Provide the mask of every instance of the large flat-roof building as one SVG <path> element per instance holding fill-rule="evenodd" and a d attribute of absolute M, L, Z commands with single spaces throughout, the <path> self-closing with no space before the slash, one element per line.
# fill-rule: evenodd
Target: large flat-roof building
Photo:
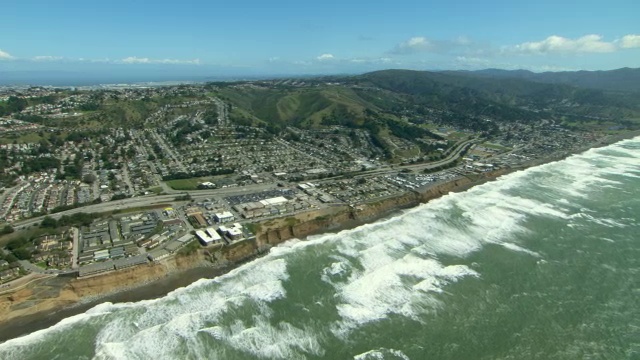
<path fill-rule="evenodd" d="M 208 228 L 205 230 L 198 230 L 196 231 L 196 235 L 201 243 L 205 246 L 211 245 L 212 244 L 219 243 L 222 239 L 220 235 L 212 228 Z"/>
<path fill-rule="evenodd" d="M 229 211 L 225 211 L 221 213 L 217 213 L 214 215 L 216 222 L 221 223 L 231 222 L 235 220 L 235 219 L 234 215 L 230 212 Z"/>
<path fill-rule="evenodd" d="M 196 222 L 198 226 L 203 227 L 204 227 L 208 224 L 207 223 L 201 212 L 197 213 L 189 214 Z"/>
<path fill-rule="evenodd" d="M 230 239 L 234 241 L 243 238 L 243 229 L 242 225 L 238 223 L 235 223 L 231 226 L 220 226 L 219 228 L 219 232 L 224 235 L 226 235 Z"/>
<path fill-rule="evenodd" d="M 288 201 L 285 197 L 281 196 L 280 197 L 276 197 L 263 200 L 259 201 L 265 206 L 271 206 L 284 204 L 288 202 Z"/>

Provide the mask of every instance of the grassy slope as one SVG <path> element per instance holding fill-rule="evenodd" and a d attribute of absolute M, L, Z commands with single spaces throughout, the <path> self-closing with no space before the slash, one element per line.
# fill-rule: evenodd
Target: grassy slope
<path fill-rule="evenodd" d="M 423 99 L 429 99 L 428 103 L 434 105 L 439 102 L 443 105 L 454 104 L 451 109 L 471 113 L 482 113 L 483 109 L 490 107 L 491 113 L 485 113 L 496 118 L 525 117 L 529 115 L 512 105 L 523 105 L 534 104 L 539 107 L 557 106 L 563 101 L 572 104 L 581 104 L 578 108 L 570 106 L 569 111 L 578 115 L 620 118 L 633 118 L 640 113 L 640 95 L 636 93 L 612 93 L 600 90 L 586 89 L 563 84 L 548 84 L 513 78 L 496 78 L 480 77 L 458 73 L 439 73 L 423 71 L 399 70 L 383 70 L 354 77 L 353 81 L 378 86 L 391 91 L 420 96 Z"/>
<path fill-rule="evenodd" d="M 378 109 L 375 105 L 363 99 L 351 89 L 343 87 L 318 87 L 320 88 L 269 89 L 247 88 L 227 88 L 221 91 L 223 96 L 248 113 L 266 122 L 284 124 L 293 124 L 307 126 L 317 126 L 321 121 L 323 116 L 329 114 L 338 109 L 349 111 L 359 115 L 366 109 Z"/>

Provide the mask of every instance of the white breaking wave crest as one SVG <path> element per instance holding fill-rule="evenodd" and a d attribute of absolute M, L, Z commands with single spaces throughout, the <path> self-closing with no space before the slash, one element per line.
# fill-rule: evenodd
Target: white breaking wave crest
<path fill-rule="evenodd" d="M 172 359 L 187 353 L 189 358 L 218 358 L 198 334 L 208 334 L 214 340 L 234 349 L 265 358 L 295 358 L 297 353 L 291 349 L 295 338 L 302 351 L 318 355 L 322 352 L 315 338 L 306 336 L 306 332 L 289 324 L 281 323 L 278 328 L 272 328 L 266 320 L 271 314 L 270 308 L 265 304 L 287 295 L 282 284 L 288 277 L 285 260 L 277 258 L 262 258 L 254 265 L 249 265 L 220 278 L 203 282 L 204 289 L 186 289 L 169 297 L 163 298 L 166 302 L 153 304 L 152 310 L 135 317 L 135 322 L 143 329 L 132 335 L 122 333 L 123 324 L 111 322 L 102 330 L 96 341 L 96 359 L 117 359 L 144 358 L 151 354 L 161 354 L 155 358 Z M 238 320 L 230 323 L 228 319 L 230 313 L 247 306 L 252 307 L 256 317 L 251 325 Z"/>
<path fill-rule="evenodd" d="M 606 227 L 618 227 L 623 228 L 628 226 L 628 225 L 616 220 L 607 218 L 598 218 L 591 215 L 587 213 L 580 212 L 570 216 L 569 219 L 573 220 L 578 219 L 583 219 L 589 222 L 597 224 Z M 569 223 L 574 225 L 576 223 Z M 627 221 L 631 219 L 626 219 Z M 620 220 L 626 220 L 622 219 Z"/>
<path fill-rule="evenodd" d="M 371 350 L 361 354 L 354 356 L 353 360 L 394 360 L 392 359 L 401 360 L 409 360 L 411 359 L 401 351 L 393 349 L 389 349 L 381 348 L 382 349 Z"/>
<path fill-rule="evenodd" d="M 346 343 L 353 331 L 371 322 L 384 321 L 393 315 L 421 322 L 423 314 L 433 312 L 446 305 L 447 285 L 466 279 L 482 278 L 482 274 L 463 263 L 466 257 L 488 245 L 497 245 L 499 249 L 542 259 L 544 255 L 528 249 L 516 240 L 516 235 L 528 233 L 527 222 L 537 216 L 565 221 L 590 221 L 603 226 L 625 226 L 618 220 L 599 218 L 574 204 L 585 196 L 585 192 L 595 192 L 602 186 L 619 184 L 622 176 L 639 174 L 640 149 L 628 148 L 639 143 L 638 138 L 600 149 L 593 149 L 565 160 L 510 174 L 462 193 L 450 194 L 405 212 L 399 216 L 338 233 L 311 237 L 308 241 L 293 240 L 274 248 L 268 255 L 212 280 L 201 280 L 158 299 L 119 304 L 103 303 L 84 313 L 64 320 L 52 327 L 0 345 L 0 359 L 17 359 L 29 357 L 22 352 L 29 347 L 37 347 L 61 333 L 85 326 L 99 326 L 94 342 L 96 359 L 120 359 L 229 358 L 230 353 L 268 359 L 291 359 L 325 355 L 323 342 L 327 336 Z M 309 283 L 317 282 L 329 289 L 328 293 L 314 294 L 315 305 L 306 303 L 300 305 L 310 312 L 308 320 L 278 318 L 277 304 L 294 297 L 287 290 L 296 285 L 291 279 L 301 271 Z M 378 349 L 355 355 L 354 359 L 409 358 L 399 350 Z M 304 256 L 314 259 L 315 271 L 303 267 L 291 268 L 297 259 Z M 324 317 L 327 311 L 332 317 L 321 329 L 311 322 Z M 525 188 L 541 189 L 537 193 L 521 191 Z"/>
<path fill-rule="evenodd" d="M 345 337 L 353 330 L 368 322 L 384 319 L 392 314 L 405 316 L 418 321 L 421 312 L 436 310 L 440 303 L 434 295 L 442 291 L 443 286 L 466 276 L 480 276 L 475 271 L 463 265 L 445 267 L 437 261 L 438 254 L 463 257 L 489 243 L 499 244 L 507 249 L 528 254 L 535 257 L 542 257 L 539 253 L 526 249 L 520 245 L 505 241 L 519 233 L 527 231 L 523 225 L 525 220 L 533 216 L 553 217 L 565 220 L 571 218 L 570 211 L 564 205 L 566 199 L 559 204 L 511 195 L 511 190 L 535 183 L 539 173 L 551 174 L 549 182 L 566 195 L 584 197 L 584 191 L 598 185 L 620 183 L 604 176 L 610 174 L 623 174 L 637 169 L 639 152 L 629 151 L 624 161 L 607 160 L 607 167 L 593 165 L 593 160 L 603 161 L 598 148 L 566 160 L 503 176 L 496 182 L 475 187 L 464 193 L 448 195 L 407 212 L 403 216 L 343 235 L 338 246 L 341 255 L 352 260 L 333 263 L 324 270 L 322 279 L 334 286 L 341 303 L 337 305 L 342 321 L 335 324 L 332 330 L 337 337 Z M 602 226 L 625 226 L 613 220 L 589 218 Z M 346 272 L 350 274 L 347 280 L 341 280 Z"/>

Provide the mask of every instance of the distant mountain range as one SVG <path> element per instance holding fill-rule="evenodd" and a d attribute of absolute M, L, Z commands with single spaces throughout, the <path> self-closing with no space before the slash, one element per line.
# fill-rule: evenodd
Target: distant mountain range
<path fill-rule="evenodd" d="M 199 73 L 188 73 L 154 69 L 136 72 L 125 72 L 122 68 L 115 68 L 100 72 L 87 70 L 83 71 L 0 71 L 0 85 L 36 85 L 75 86 L 105 84 L 169 81 L 231 81 L 288 78 L 306 79 L 319 77 L 312 75 L 264 75 L 254 74 L 242 76 L 232 74 L 238 70 L 230 69 L 216 70 L 216 75 L 207 75 L 206 71 Z M 477 83 L 470 79 L 485 79 L 494 80 L 494 85 L 501 84 L 499 80 L 517 80 L 522 80 L 545 84 L 568 85 L 582 88 L 609 91 L 636 92 L 640 93 L 640 68 L 623 68 L 615 70 L 601 71 L 551 72 L 537 73 L 525 70 L 512 70 L 490 69 L 471 71 L 454 70 L 442 71 L 428 71 L 410 72 L 414 74 L 420 74 L 421 87 L 427 86 L 423 83 L 447 83 L 453 85 L 466 87 Z M 362 78 L 372 77 L 392 71 L 396 74 L 406 74 L 407 70 L 382 70 L 356 76 Z M 345 78 L 349 75 L 334 75 L 323 78 Z"/>
<path fill-rule="evenodd" d="M 619 69 L 604 71 L 580 71 L 550 72 L 536 73 L 525 70 L 511 70 L 489 69 L 474 71 L 443 71 L 440 73 L 468 76 L 473 76 L 487 78 L 511 78 L 551 84 L 563 84 L 586 88 L 613 91 L 633 91 L 640 92 L 640 68 L 623 68 Z"/>

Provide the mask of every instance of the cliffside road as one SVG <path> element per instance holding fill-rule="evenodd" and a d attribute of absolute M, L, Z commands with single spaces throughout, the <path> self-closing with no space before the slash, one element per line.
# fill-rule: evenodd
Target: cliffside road
<path fill-rule="evenodd" d="M 33 264 L 27 260 L 18 260 L 19 263 L 23 268 L 31 273 L 36 274 L 44 274 L 53 275 L 70 273 L 74 273 L 76 270 L 73 269 L 69 270 L 58 270 L 54 269 L 48 270 L 43 269 Z"/>
<path fill-rule="evenodd" d="M 57 275 L 48 275 L 37 273 L 31 273 L 29 274 L 1 285 L 0 288 L 0 295 L 2 295 L 13 292 L 26 286 L 36 281 L 49 278 L 55 277 Z"/>

